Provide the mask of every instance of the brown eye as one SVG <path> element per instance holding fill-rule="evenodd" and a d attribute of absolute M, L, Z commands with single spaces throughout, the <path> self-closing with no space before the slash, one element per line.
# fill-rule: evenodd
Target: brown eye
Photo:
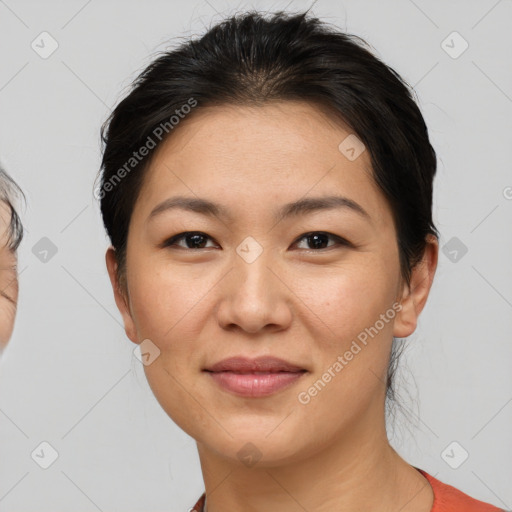
<path fill-rule="evenodd" d="M 295 244 L 303 240 L 306 240 L 306 244 L 309 247 L 300 247 L 307 250 L 311 250 L 315 251 L 324 249 L 329 248 L 336 245 L 350 245 L 347 241 L 340 237 L 339 236 L 324 232 L 312 232 L 302 235 Z M 333 240 L 335 243 L 330 245 L 329 246 L 329 240 Z"/>
<path fill-rule="evenodd" d="M 213 240 L 209 236 L 204 233 L 200 232 L 185 232 L 174 236 L 167 240 L 163 243 L 163 247 L 169 247 L 173 246 L 185 249 L 197 249 L 208 248 L 204 246 L 208 240 Z M 185 246 L 179 244 L 176 242 L 181 242 L 183 239 Z"/>

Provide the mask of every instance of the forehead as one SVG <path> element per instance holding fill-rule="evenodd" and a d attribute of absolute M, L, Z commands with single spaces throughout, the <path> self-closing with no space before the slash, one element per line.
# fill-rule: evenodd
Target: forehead
<path fill-rule="evenodd" d="M 249 153 L 253 158 L 251 165 L 285 157 L 287 162 L 299 161 L 303 157 L 319 161 L 332 160 L 333 153 L 337 155 L 339 151 L 339 145 L 352 131 L 344 122 L 326 114 L 326 108 L 312 103 L 294 101 L 275 101 L 259 106 L 226 105 L 211 107 L 199 107 L 178 125 L 176 130 L 160 147 L 156 154 L 173 154 L 176 159 L 192 156 L 199 157 L 207 152 L 212 153 L 218 161 L 228 161 L 241 158 Z M 363 152 L 357 165 L 364 165 L 370 167 L 369 155 Z M 199 145 L 203 151 L 196 154 Z"/>
<path fill-rule="evenodd" d="M 287 202 L 308 194 L 317 195 L 340 192 L 365 205 L 372 215 L 379 218 L 386 214 L 387 205 L 373 178 L 369 152 L 364 150 L 354 159 L 348 158 L 345 141 L 352 141 L 355 136 L 347 125 L 327 115 L 324 109 L 314 104 L 288 101 L 271 103 L 256 107 L 231 105 L 197 108 L 191 116 L 182 121 L 156 151 L 146 174 L 141 194 L 143 202 L 155 203 L 174 191 L 199 196 L 208 196 L 220 202 L 244 202 L 257 200 Z"/>

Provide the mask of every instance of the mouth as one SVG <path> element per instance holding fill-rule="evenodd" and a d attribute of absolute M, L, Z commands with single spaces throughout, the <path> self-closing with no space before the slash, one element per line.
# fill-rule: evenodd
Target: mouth
<path fill-rule="evenodd" d="M 221 389 L 239 396 L 256 398 L 270 396 L 296 383 L 309 370 L 279 358 L 269 357 L 262 357 L 254 359 L 250 359 L 243 357 L 234 357 L 225 359 L 207 368 L 203 369 Z"/>
<path fill-rule="evenodd" d="M 299 365 L 298 365 L 277 357 L 265 356 L 254 358 L 249 358 L 242 356 L 235 356 L 220 361 L 203 369 L 206 371 L 219 372 L 230 371 L 236 373 L 272 373 L 287 372 L 294 373 L 307 370 Z"/>

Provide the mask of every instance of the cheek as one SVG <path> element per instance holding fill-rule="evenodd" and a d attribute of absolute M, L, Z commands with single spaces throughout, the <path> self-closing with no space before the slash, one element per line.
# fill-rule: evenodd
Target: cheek
<path fill-rule="evenodd" d="M 133 316 L 139 339 L 149 338 L 157 344 L 162 350 L 171 348 L 172 342 L 177 339 L 193 341 L 206 314 L 204 310 L 208 292 L 218 280 L 213 272 L 203 271 L 200 276 L 195 274 L 189 269 L 167 266 L 152 267 L 134 264 L 134 268 L 143 269 L 131 273 L 128 283 Z"/>
<path fill-rule="evenodd" d="M 319 330 L 312 335 L 317 342 L 317 351 L 319 358 L 317 374 L 313 375 L 308 384 L 315 387 L 311 391 L 311 412 L 315 409 L 334 418 L 343 413 L 338 409 L 331 409 L 329 404 L 336 403 L 343 404 L 344 409 L 353 411 L 360 410 L 375 396 L 378 388 L 383 390 L 392 340 L 393 322 L 397 311 L 393 307 L 394 301 L 395 283 L 398 276 L 387 269 L 382 260 L 368 258 L 367 264 L 350 267 L 315 280 L 316 286 L 312 282 L 302 288 L 301 297 L 307 297 L 305 303 L 323 321 L 317 323 Z M 305 386 L 301 391 L 309 391 Z"/>
<path fill-rule="evenodd" d="M 374 324 L 384 313 L 391 308 L 394 300 L 397 276 L 380 260 L 370 256 L 363 261 L 345 265 L 343 269 L 322 270 L 316 275 L 296 281 L 297 294 L 310 309 L 315 313 L 325 326 L 326 334 L 326 339 L 335 339 L 346 340 L 355 337 L 366 328 Z"/>
<path fill-rule="evenodd" d="M 145 271 L 132 272 L 129 277 L 130 302 L 138 340 L 150 339 L 160 350 L 158 357 L 149 365 L 143 367 L 146 377 L 154 395 L 162 407 L 178 426 L 190 433 L 191 410 L 195 423 L 200 417 L 200 410 L 195 410 L 190 398 L 201 394 L 195 390 L 200 369 L 197 360 L 198 349 L 201 342 L 201 329 L 207 316 L 205 295 L 215 282 L 190 279 L 190 273 L 182 269 L 162 269 L 146 267 Z M 131 268 L 137 268 L 136 264 Z"/>

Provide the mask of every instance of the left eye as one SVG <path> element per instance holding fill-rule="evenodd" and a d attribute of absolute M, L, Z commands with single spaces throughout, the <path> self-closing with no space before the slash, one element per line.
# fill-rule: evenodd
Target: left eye
<path fill-rule="evenodd" d="M 306 244 L 312 246 L 314 250 L 323 249 L 331 247 L 337 244 L 327 245 L 330 239 L 335 241 L 340 245 L 348 245 L 348 242 L 340 237 L 337 236 L 330 233 L 322 232 L 312 232 L 303 235 L 299 238 L 296 244 L 303 240 L 306 240 Z"/>

